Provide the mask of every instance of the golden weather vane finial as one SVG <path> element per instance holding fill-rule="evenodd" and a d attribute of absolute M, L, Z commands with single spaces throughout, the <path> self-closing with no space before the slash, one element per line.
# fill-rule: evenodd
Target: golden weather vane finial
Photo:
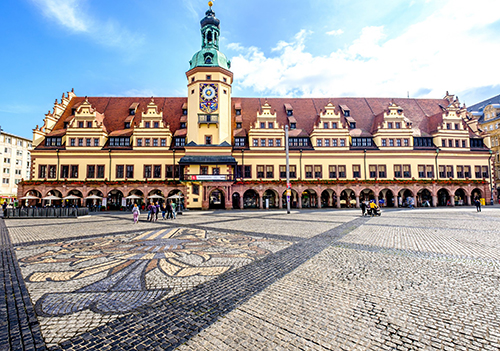
<path fill-rule="evenodd" d="M 213 2 L 211 1 L 209 1 L 208 4 L 210 8 L 213 6 Z"/>

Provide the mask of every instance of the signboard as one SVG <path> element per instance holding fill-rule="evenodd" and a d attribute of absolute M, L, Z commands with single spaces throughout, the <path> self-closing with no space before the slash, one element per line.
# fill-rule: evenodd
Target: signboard
<path fill-rule="evenodd" d="M 291 196 L 291 189 L 287 189 L 286 192 L 286 196 L 289 197 Z"/>
<path fill-rule="evenodd" d="M 287 183 L 287 189 L 291 189 L 291 183 Z"/>
<path fill-rule="evenodd" d="M 126 198 L 122 198 L 121 202 L 121 206 L 125 207 L 127 205 L 126 201 L 127 203 L 127 199 Z"/>
<path fill-rule="evenodd" d="M 107 206 L 107 198 L 103 198 L 102 201 L 102 206 L 105 207 Z"/>
<path fill-rule="evenodd" d="M 223 181 L 227 180 L 226 177 L 226 175 L 191 175 L 191 180 L 208 180 L 212 181 L 216 180 L 219 181 Z"/>

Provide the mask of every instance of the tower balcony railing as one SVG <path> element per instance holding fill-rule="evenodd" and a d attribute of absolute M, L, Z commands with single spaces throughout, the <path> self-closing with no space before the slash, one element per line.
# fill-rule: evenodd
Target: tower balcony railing
<path fill-rule="evenodd" d="M 219 122 L 219 116 L 217 115 L 204 114 L 200 114 L 199 116 L 198 114 L 198 123 L 201 124 L 218 124 Z"/>

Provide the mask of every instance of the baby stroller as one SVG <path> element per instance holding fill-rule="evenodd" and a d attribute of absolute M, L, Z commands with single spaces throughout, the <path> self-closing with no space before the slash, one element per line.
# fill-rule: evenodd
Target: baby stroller
<path fill-rule="evenodd" d="M 367 207 L 367 215 L 372 217 L 377 216 L 381 216 L 381 212 L 379 207 L 378 206 L 374 208 Z"/>

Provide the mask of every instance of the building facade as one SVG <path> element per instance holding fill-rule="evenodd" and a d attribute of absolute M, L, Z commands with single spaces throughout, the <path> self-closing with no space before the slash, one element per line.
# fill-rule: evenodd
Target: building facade
<path fill-rule="evenodd" d="M 500 95 L 498 95 L 469 107 L 468 109 L 470 117 L 476 119 L 479 127 L 480 131 L 485 133 L 491 139 L 491 148 L 493 157 L 491 158 L 492 166 L 492 176 L 493 174 L 492 188 L 495 189 L 494 194 L 494 198 L 498 201 L 500 201 L 499 195 L 500 191 L 498 187 L 500 183 Z"/>
<path fill-rule="evenodd" d="M 23 182 L 19 189 L 19 196 L 31 195 L 42 197 L 50 194 L 62 197 L 72 194 L 84 198 L 93 195 L 103 198 L 103 205 L 110 208 L 119 208 L 130 203 L 126 198 L 135 195 L 144 201 L 153 195 L 170 196 L 176 194 L 182 196 L 185 207 L 195 209 L 222 208 L 282 208 L 286 206 L 285 125 L 289 128 L 291 208 L 357 207 L 362 200 L 373 199 L 387 206 L 399 206 L 411 201 L 418 206 L 469 205 L 474 197 L 490 198 L 490 162 L 489 139 L 477 129 L 477 121 L 468 117 L 466 108 L 453 96 L 447 93 L 443 99 L 372 98 L 240 98 L 232 96 L 233 75 L 230 62 L 219 49 L 220 23 L 211 7 L 201 22 L 202 48 L 192 57 L 187 73 L 187 97 L 176 98 L 160 97 L 78 97 L 72 90 L 55 102 L 53 110 L 46 114 L 43 125 L 34 129 L 34 144 L 32 172 L 33 180 Z M 92 198 L 85 203 L 101 201 Z"/>
<path fill-rule="evenodd" d="M 23 180 L 30 180 L 31 159 L 32 141 L 3 131 L 0 129 L 0 149 L 1 153 L 0 160 L 1 179 L 0 190 L 0 203 L 6 201 L 9 203 L 16 202 L 18 190 L 17 188 L 19 183 Z"/>

